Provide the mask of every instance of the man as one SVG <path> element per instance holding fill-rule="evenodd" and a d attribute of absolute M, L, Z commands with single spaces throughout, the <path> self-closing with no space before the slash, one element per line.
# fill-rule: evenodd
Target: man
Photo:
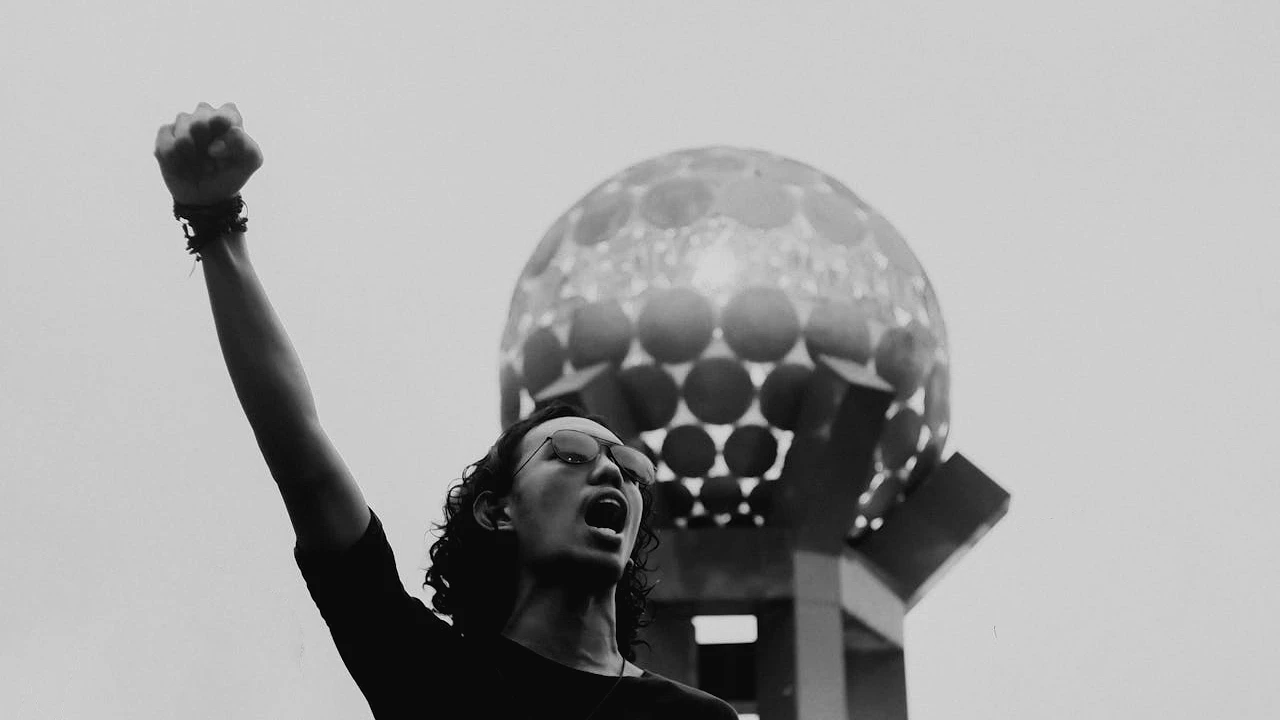
<path fill-rule="evenodd" d="M 625 446 L 603 421 L 565 406 L 553 406 L 511 426 L 448 494 L 442 538 L 433 545 L 427 581 L 435 590 L 432 606 L 453 621 L 451 626 L 403 590 L 380 522 L 322 429 L 302 366 L 254 271 L 248 255 L 238 192 L 264 161 L 233 103 L 215 109 L 204 102 L 158 130 L 155 153 L 178 215 L 187 221 L 189 248 L 201 260 L 221 349 L 237 394 L 294 526 L 297 562 L 345 663 L 378 718 L 513 717 L 601 720 L 736 718 L 733 708 L 714 697 L 639 668 L 631 662 L 646 594 L 643 572 L 648 542 L 648 485 L 654 481 L 654 467 L 642 453 Z"/>

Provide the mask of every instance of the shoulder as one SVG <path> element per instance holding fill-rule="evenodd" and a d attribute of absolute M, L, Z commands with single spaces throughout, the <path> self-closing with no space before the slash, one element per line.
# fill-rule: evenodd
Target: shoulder
<path fill-rule="evenodd" d="M 635 680 L 645 686 L 645 690 L 655 708 L 669 714 L 665 716 L 673 720 L 677 720 L 685 717 L 716 720 L 737 720 L 738 714 L 729 703 L 711 694 L 699 689 L 646 670 L 644 676 Z"/>
<path fill-rule="evenodd" d="M 430 634 L 439 642 L 449 642 L 453 628 L 427 608 L 422 600 L 409 594 L 400 579 L 393 554 L 378 516 L 370 510 L 370 519 L 363 535 L 352 546 L 338 550 L 295 549 L 295 558 L 314 602 L 335 635 L 349 630 L 352 641 L 377 637 L 386 642 L 414 630 Z"/>

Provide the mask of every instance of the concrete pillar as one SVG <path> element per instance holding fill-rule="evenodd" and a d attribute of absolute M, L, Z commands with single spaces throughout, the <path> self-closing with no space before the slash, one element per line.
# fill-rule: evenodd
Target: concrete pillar
<path fill-rule="evenodd" d="M 758 702 L 761 720 L 830 720 L 843 717 L 847 711 L 844 662 L 844 610 L 842 605 L 840 558 L 797 550 L 793 560 L 793 600 L 770 604 L 767 609 L 757 614 L 758 636 L 757 644 Z"/>
<path fill-rule="evenodd" d="M 795 651 L 796 628 L 791 600 L 780 600 L 762 607 L 757 614 L 757 706 L 761 720 L 797 720 L 796 693 L 796 659 Z"/>
<path fill-rule="evenodd" d="M 901 648 L 885 646 L 873 649 L 850 648 L 846 651 L 844 666 L 847 695 L 847 717 L 851 720 L 908 720 L 904 656 Z"/>

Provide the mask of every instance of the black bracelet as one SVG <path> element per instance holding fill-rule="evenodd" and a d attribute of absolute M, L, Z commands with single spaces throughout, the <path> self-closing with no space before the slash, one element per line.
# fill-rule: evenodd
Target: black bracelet
<path fill-rule="evenodd" d="M 205 244 L 231 231 L 243 232 L 247 230 L 247 217 L 240 215 L 246 206 L 240 194 L 226 200 L 209 205 L 188 205 L 174 202 L 174 218 L 182 221 L 184 235 L 188 241 L 187 248 L 188 253 L 196 255 L 196 260 L 201 261 L 200 250 Z"/>

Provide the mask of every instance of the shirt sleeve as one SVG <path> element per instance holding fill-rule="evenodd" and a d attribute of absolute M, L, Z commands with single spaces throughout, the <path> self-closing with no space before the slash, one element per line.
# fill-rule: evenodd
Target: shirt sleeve
<path fill-rule="evenodd" d="M 431 612 L 420 600 L 408 594 L 398 576 L 394 556 L 378 517 L 371 511 L 369 524 L 364 534 L 352 547 L 339 551 L 303 551 L 295 547 L 295 559 L 315 603 L 330 630 L 340 656 L 377 717 L 394 717 L 398 711 L 422 703 L 425 678 L 434 678 L 443 688 L 448 681 L 446 668 L 433 667 L 432 658 L 454 657 L 458 640 L 450 626 Z"/>

